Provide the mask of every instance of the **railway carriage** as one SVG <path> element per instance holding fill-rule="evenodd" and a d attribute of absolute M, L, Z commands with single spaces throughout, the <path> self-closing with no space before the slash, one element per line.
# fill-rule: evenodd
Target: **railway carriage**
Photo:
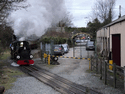
<path fill-rule="evenodd" d="M 29 48 L 29 43 L 26 41 L 16 41 L 12 42 L 10 46 L 11 50 L 11 59 L 15 60 L 17 63 L 17 64 L 22 65 L 29 65 L 34 64 L 34 61 L 31 59 L 33 59 L 33 55 L 31 53 L 30 46 Z"/>

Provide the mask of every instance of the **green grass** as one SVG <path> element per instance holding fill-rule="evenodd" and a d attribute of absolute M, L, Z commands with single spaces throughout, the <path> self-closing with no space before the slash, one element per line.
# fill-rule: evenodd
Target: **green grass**
<path fill-rule="evenodd" d="M 0 60 L 4 60 L 8 58 L 9 56 L 10 58 L 10 50 L 8 48 L 7 51 L 6 49 L 0 57 Z"/>
<path fill-rule="evenodd" d="M 17 70 L 12 69 L 6 66 L 5 67 L 4 64 L 3 64 L 4 65 L 2 66 L 1 66 L 0 71 L 0 85 L 5 87 L 6 89 L 6 90 L 11 88 L 13 84 L 11 83 L 15 82 L 17 77 L 15 77 L 23 74 L 23 73 Z M 3 62 L 0 62 L 0 64 L 2 65 L 1 63 L 3 63 Z"/>
<path fill-rule="evenodd" d="M 9 63 L 8 63 L 5 61 L 0 61 L 0 86 L 4 86 L 6 90 L 11 88 L 13 85 L 12 83 L 16 81 L 17 77 L 18 76 L 23 74 L 23 73 L 13 68 L 13 69 L 9 67 Z M 9 50 L 5 50 L 5 52 L 3 52 L 3 54 L 0 59 L 1 60 L 5 60 L 9 58 L 10 56 L 10 51 Z"/>

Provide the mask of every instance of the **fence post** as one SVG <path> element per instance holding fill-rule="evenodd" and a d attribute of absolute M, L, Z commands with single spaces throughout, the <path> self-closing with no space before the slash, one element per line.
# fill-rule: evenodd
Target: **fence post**
<path fill-rule="evenodd" d="M 50 55 L 48 55 L 48 65 L 50 65 Z"/>
<path fill-rule="evenodd" d="M 93 67 L 92 62 L 92 54 L 91 56 L 91 60 L 90 58 L 91 62 L 91 72 L 92 70 L 92 65 Z"/>
<path fill-rule="evenodd" d="M 97 53 L 96 56 L 96 73 L 98 73 L 98 62 Z"/>
<path fill-rule="evenodd" d="M 125 91 L 125 65 L 124 67 L 124 93 Z"/>
<path fill-rule="evenodd" d="M 107 64 L 104 60 L 105 68 L 104 72 L 105 70 L 105 85 L 107 85 Z"/>
<path fill-rule="evenodd" d="M 114 88 L 116 88 L 116 65 L 117 64 L 113 63 L 113 67 L 114 79 Z"/>
<path fill-rule="evenodd" d="M 75 48 L 74 45 L 75 47 L 75 42 L 73 40 L 73 57 L 75 57 Z"/>
<path fill-rule="evenodd" d="M 100 80 L 102 80 L 102 65 L 103 59 L 99 59 L 101 60 L 100 63 L 100 72 L 101 76 L 100 74 Z"/>

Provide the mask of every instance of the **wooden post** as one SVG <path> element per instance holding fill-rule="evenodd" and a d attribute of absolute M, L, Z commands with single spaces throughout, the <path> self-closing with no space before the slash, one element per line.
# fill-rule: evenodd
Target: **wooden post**
<path fill-rule="evenodd" d="M 103 59 L 101 59 L 100 66 L 100 72 L 101 76 L 100 74 L 100 80 L 102 80 L 102 65 Z"/>
<path fill-rule="evenodd" d="M 50 65 L 50 55 L 48 55 L 48 65 Z"/>
<path fill-rule="evenodd" d="M 73 57 L 75 57 L 75 48 L 74 45 L 75 47 L 75 42 L 73 40 Z"/>
<path fill-rule="evenodd" d="M 117 64 L 113 63 L 113 67 L 114 79 L 114 88 L 116 88 L 116 65 Z"/>
<path fill-rule="evenodd" d="M 98 73 L 98 63 L 97 50 L 97 40 L 95 40 L 95 51 L 96 63 L 96 73 Z"/>
<path fill-rule="evenodd" d="M 96 54 L 96 73 L 98 73 L 98 59 Z"/>
<path fill-rule="evenodd" d="M 124 93 L 125 91 L 125 65 L 124 67 Z"/>
<path fill-rule="evenodd" d="M 92 65 L 93 67 L 92 62 L 92 54 L 91 56 L 91 60 L 90 58 L 91 66 L 91 72 L 92 70 Z"/>
<path fill-rule="evenodd" d="M 104 72 L 105 70 L 105 85 L 107 85 L 107 64 L 104 60 L 105 68 Z"/>

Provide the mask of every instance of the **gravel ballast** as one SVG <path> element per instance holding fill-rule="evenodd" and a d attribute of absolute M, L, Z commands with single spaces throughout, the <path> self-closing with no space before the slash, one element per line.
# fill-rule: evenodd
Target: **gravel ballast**
<path fill-rule="evenodd" d="M 4 94 L 61 94 L 52 88 L 46 85 L 33 77 L 20 77 L 22 78 L 18 78 L 16 82 L 13 83 L 14 87 L 13 85 L 12 89 L 7 90 Z"/>

